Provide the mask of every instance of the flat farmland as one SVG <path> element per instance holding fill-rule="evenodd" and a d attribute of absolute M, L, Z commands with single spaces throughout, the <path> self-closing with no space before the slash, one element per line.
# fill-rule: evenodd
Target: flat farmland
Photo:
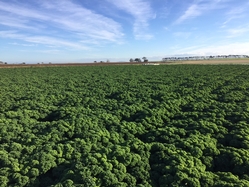
<path fill-rule="evenodd" d="M 0 68 L 9 68 L 36 67 L 56 67 L 75 66 L 97 66 L 116 65 L 142 65 L 146 63 L 142 62 L 119 62 L 99 63 L 76 63 L 70 62 L 72 63 L 55 63 L 47 64 L 49 63 L 41 64 L 4 64 L 0 65 Z M 179 61 L 168 61 L 170 62 L 153 61 L 148 63 L 158 63 L 162 65 L 167 65 L 186 64 L 198 64 L 203 65 L 207 64 L 212 65 L 225 65 L 230 64 L 237 65 L 235 64 L 242 65 L 249 65 L 249 59 L 218 59 L 214 60 L 199 60 Z"/>
<path fill-rule="evenodd" d="M 106 186 L 128 187 L 133 186 L 161 187 L 168 186 L 214 187 L 231 186 L 249 186 L 249 66 L 241 65 L 194 65 L 184 64 L 164 66 L 106 65 L 76 66 L 47 66 L 15 68 L 0 68 L 0 186 L 42 186 L 58 187 L 63 186 L 81 186 L 85 187 Z"/>

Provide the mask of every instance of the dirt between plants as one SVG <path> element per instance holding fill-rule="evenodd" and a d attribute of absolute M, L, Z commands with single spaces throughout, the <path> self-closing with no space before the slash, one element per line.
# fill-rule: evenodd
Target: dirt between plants
<path fill-rule="evenodd" d="M 102 63 L 71 63 L 43 64 L 4 64 L 0 65 L 0 68 L 18 68 L 37 67 L 55 67 L 74 66 L 97 66 L 116 65 L 141 65 L 145 64 L 147 65 L 151 64 L 152 65 L 156 63 L 156 64 L 167 65 L 189 64 L 189 65 L 193 64 L 208 65 L 215 65 L 230 64 L 237 65 L 235 64 L 242 65 L 249 65 L 249 59 L 223 59 L 219 60 L 206 60 L 186 61 L 179 61 L 159 62 L 147 62 L 149 63 L 139 62 L 140 63 L 135 62 L 131 63 L 132 62 L 122 62 Z"/>

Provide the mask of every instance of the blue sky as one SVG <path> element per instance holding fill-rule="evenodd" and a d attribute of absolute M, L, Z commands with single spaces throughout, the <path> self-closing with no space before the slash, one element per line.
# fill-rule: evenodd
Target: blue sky
<path fill-rule="evenodd" d="M 28 63 L 51 62 L 90 62 L 103 60 L 118 61 L 127 61 L 131 58 L 141 58 L 145 56 L 150 60 L 159 60 L 164 57 L 171 56 L 214 55 L 244 54 L 249 56 L 249 0 L 243 0 L 126 0 L 9 0 L 0 0 L 0 61 L 11 63 L 19 63 L 24 62 Z"/>

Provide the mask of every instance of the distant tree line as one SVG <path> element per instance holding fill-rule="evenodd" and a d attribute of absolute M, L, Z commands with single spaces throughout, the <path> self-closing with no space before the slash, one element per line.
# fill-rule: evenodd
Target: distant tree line
<path fill-rule="evenodd" d="M 214 56 L 198 56 L 182 57 L 167 57 L 162 59 L 162 61 L 175 61 L 179 60 L 177 61 L 192 60 L 203 60 L 218 59 L 234 59 L 249 58 L 249 56 L 247 55 L 218 55 Z"/>
<path fill-rule="evenodd" d="M 0 65 L 5 64 L 7 64 L 7 62 L 0 61 Z"/>
<path fill-rule="evenodd" d="M 128 61 L 133 62 L 142 62 L 142 60 L 139 58 L 132 59 L 134 58 L 132 58 Z M 143 60 L 143 62 L 148 62 L 148 59 L 145 57 L 142 58 Z"/>

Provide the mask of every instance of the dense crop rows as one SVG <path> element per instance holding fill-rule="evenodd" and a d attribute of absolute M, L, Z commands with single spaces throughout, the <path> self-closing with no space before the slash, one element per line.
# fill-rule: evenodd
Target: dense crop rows
<path fill-rule="evenodd" d="M 230 65 L 218 66 L 174 65 L 170 66 L 115 66 L 38 68 L 0 69 L 0 186 L 82 186 L 86 187 L 105 186 L 129 187 L 136 186 L 192 186 L 196 187 L 225 186 L 249 186 L 249 66 L 234 66 Z"/>

